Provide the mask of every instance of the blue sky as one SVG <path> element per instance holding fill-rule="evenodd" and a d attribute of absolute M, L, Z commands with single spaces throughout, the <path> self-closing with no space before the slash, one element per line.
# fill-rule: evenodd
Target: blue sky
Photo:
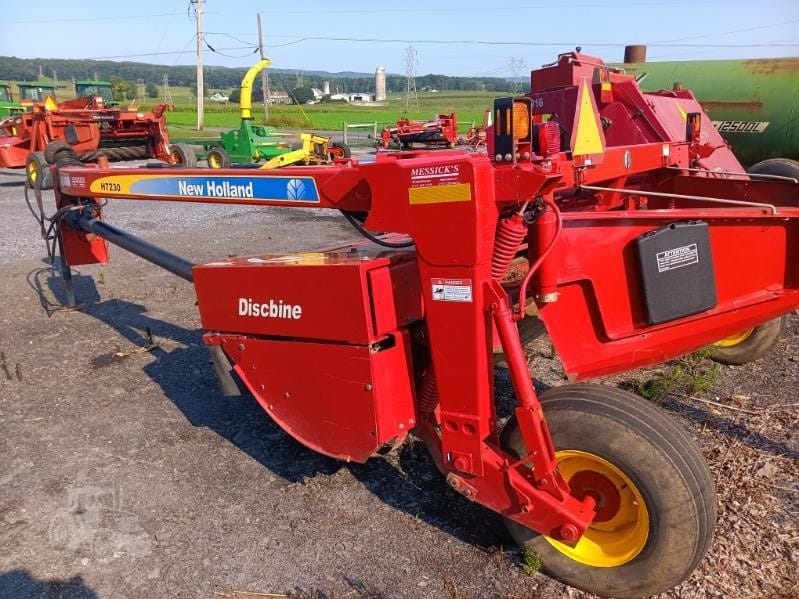
<path fill-rule="evenodd" d="M 508 0 L 504 3 L 465 0 L 444 2 L 409 0 L 403 2 L 306 0 L 295 3 L 235 0 L 206 0 L 205 38 L 218 52 L 205 51 L 205 64 L 243 67 L 254 62 L 253 45 L 257 42 L 256 11 L 262 14 L 267 52 L 275 68 L 373 72 L 376 65 L 384 65 L 389 73 L 404 73 L 404 48 L 412 44 L 417 50 L 417 74 L 438 73 L 457 75 L 512 76 L 511 57 L 523 58 L 529 70 L 578 45 L 608 61 L 620 61 L 625 43 L 649 43 L 649 60 L 672 60 L 799 56 L 799 0 L 576 0 L 569 2 L 534 0 Z M 4 1 L 0 17 L 0 54 L 31 58 L 107 58 L 172 65 L 193 63 L 195 25 L 189 0 L 139 0 L 135 3 L 37 0 L 34 4 Z"/>

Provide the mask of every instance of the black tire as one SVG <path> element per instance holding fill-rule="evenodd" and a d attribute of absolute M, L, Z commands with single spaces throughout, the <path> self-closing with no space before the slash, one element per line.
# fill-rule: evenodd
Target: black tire
<path fill-rule="evenodd" d="M 209 167 L 213 169 L 230 168 L 231 164 L 231 160 L 229 154 L 222 148 L 215 147 L 208 151 L 206 159 Z"/>
<path fill-rule="evenodd" d="M 34 190 L 38 183 L 39 189 L 46 190 L 52 188 L 51 170 L 43 152 L 33 152 L 28 155 L 25 166 L 26 170 L 26 186 Z"/>
<path fill-rule="evenodd" d="M 190 145 L 181 143 L 170 144 L 170 155 L 174 164 L 187 168 L 193 168 L 197 166 L 197 161 L 195 151 Z"/>
<path fill-rule="evenodd" d="M 793 160 L 782 158 L 775 158 L 762 161 L 749 168 L 748 172 L 754 174 L 764 174 L 795 178 L 799 181 L 799 162 Z"/>
<path fill-rule="evenodd" d="M 55 164 L 60 158 L 64 157 L 77 158 L 77 154 L 72 146 L 65 142 L 60 140 L 54 140 L 47 144 L 44 149 L 44 159 L 50 164 Z"/>
<path fill-rule="evenodd" d="M 648 596 L 668 590 L 685 579 L 701 561 L 711 541 L 716 519 L 716 507 L 714 486 L 708 467 L 695 443 L 678 424 L 656 407 L 631 393 L 602 385 L 580 384 L 550 389 L 540 395 L 556 451 L 571 450 L 597 456 L 613 465 L 630 480 L 642 499 L 647 513 L 648 531 L 638 553 L 625 562 L 611 567 L 597 567 L 585 564 L 563 554 L 543 536 L 512 521 L 506 520 L 507 529 L 519 545 L 538 554 L 546 572 L 574 587 L 605 596 L 627 598 Z M 502 431 L 501 444 L 509 452 L 520 457 L 527 454 L 514 417 Z"/>
<path fill-rule="evenodd" d="M 348 145 L 341 142 L 333 142 L 328 145 L 329 155 L 330 159 L 339 158 L 351 158 L 351 150 Z"/>
<path fill-rule="evenodd" d="M 728 365 L 741 365 L 759 359 L 769 352 L 776 344 L 782 335 L 787 321 L 787 316 L 782 316 L 755 327 L 739 342 L 733 344 L 725 345 L 725 339 L 709 347 L 709 357 L 717 362 Z M 728 338 L 731 342 L 734 338 Z"/>

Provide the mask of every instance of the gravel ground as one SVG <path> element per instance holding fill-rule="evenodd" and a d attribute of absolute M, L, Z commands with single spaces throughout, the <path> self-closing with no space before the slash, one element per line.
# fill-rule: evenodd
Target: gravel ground
<path fill-rule="evenodd" d="M 449 490 L 422 446 L 410 442 L 390 456 L 361 465 L 340 463 L 309 451 L 285 435 L 249 397 L 222 398 L 209 366 L 190 285 L 116 248 L 110 266 L 81 268 L 75 282 L 84 308 L 79 312 L 50 311 L 64 291 L 42 261 L 43 245 L 22 198 L 22 173 L 0 170 L 0 370 L 0 597 L 231 597 L 240 599 L 290 595 L 309 597 L 584 597 L 541 574 L 525 574 L 499 517 Z M 799 319 L 792 316 L 783 340 L 768 358 L 743 367 L 725 367 L 714 389 L 696 397 L 724 404 L 724 408 L 680 396 L 662 406 L 695 433 L 718 484 L 720 522 L 709 554 L 694 575 L 667 597 L 796 597 L 799 494 L 797 387 L 799 380 Z M 119 201 L 107 207 L 109 221 L 197 262 L 231 254 L 304 250 L 353 238 L 352 229 L 339 217 L 324 212 Z M 544 385 L 563 384 L 562 370 L 544 337 L 529 347 L 531 367 Z M 651 368 L 603 381 L 628 388 L 659 373 Z M 511 409 L 507 376 L 498 369 L 498 401 L 504 415 Z M 156 347 L 142 352 L 150 330 Z"/>

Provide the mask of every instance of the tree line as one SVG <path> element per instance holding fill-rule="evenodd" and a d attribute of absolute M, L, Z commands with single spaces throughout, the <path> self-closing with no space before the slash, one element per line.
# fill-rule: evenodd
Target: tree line
<path fill-rule="evenodd" d="M 170 86 L 192 87 L 195 83 L 196 71 L 195 66 L 170 66 L 133 62 L 100 61 L 79 59 L 30 59 L 0 56 L 0 80 L 33 81 L 38 80 L 40 71 L 49 79 L 55 73 L 60 81 L 79 79 L 121 80 L 135 82 L 141 79 L 147 84 L 162 84 L 166 72 Z M 313 87 L 322 89 L 325 81 L 329 82 L 332 93 L 374 92 L 374 76 L 369 74 L 340 76 L 315 72 L 307 73 L 282 69 L 269 69 L 273 89 L 289 90 L 299 87 Z M 494 77 L 466 77 L 429 74 L 415 77 L 417 89 L 434 89 L 444 91 L 509 91 L 510 83 L 506 79 Z M 236 68 L 205 66 L 204 77 L 207 89 L 228 91 L 238 88 L 247 68 Z M 397 75 L 386 75 L 386 82 L 388 91 L 401 91 L 405 85 L 405 78 Z"/>

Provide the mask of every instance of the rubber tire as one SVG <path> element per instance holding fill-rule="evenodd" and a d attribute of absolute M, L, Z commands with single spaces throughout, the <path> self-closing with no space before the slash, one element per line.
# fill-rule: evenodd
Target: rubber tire
<path fill-rule="evenodd" d="M 754 328 L 750 336 L 737 345 L 727 347 L 709 346 L 709 357 L 716 362 L 728 365 L 741 365 L 761 358 L 773 348 L 782 336 L 787 322 L 787 316 L 783 316 L 767 322 Z"/>
<path fill-rule="evenodd" d="M 222 168 L 230 168 L 231 164 L 231 159 L 229 154 L 225 150 L 221 148 L 215 147 L 208 151 L 206 159 L 207 159 L 209 168 L 215 169 Z M 212 166 L 211 161 L 211 157 L 212 155 L 216 156 L 220 165 L 219 167 Z"/>
<path fill-rule="evenodd" d="M 35 189 L 35 182 L 30 178 L 29 169 L 31 164 L 35 164 L 36 175 L 39 180 L 39 189 L 46 190 L 53 188 L 50 166 L 45 158 L 44 152 L 33 152 L 26 157 L 25 170 L 26 174 L 25 181 L 26 186 L 31 189 Z"/>
<path fill-rule="evenodd" d="M 348 145 L 341 142 L 333 142 L 329 144 L 329 149 L 334 148 L 340 148 L 342 152 L 344 158 L 351 158 L 351 150 Z M 335 156 L 330 155 L 331 160 Z"/>
<path fill-rule="evenodd" d="M 182 143 L 177 143 L 170 146 L 170 155 L 175 162 L 176 165 L 186 168 L 195 168 L 197 164 L 196 154 L 194 150 L 190 145 Z"/>
<path fill-rule="evenodd" d="M 55 140 L 50 142 L 45 146 L 43 154 L 46 161 L 50 164 L 55 164 L 60 158 L 64 157 L 77 158 L 77 154 L 72 146 L 65 142 L 60 140 Z"/>
<path fill-rule="evenodd" d="M 773 158 L 759 162 L 748 169 L 748 172 L 754 174 L 761 174 L 776 175 L 786 177 L 791 177 L 799 180 L 799 162 L 793 160 L 782 158 Z"/>
<path fill-rule="evenodd" d="M 578 384 L 550 389 L 539 395 L 556 449 L 569 449 L 586 451 L 610 461 L 633 481 L 643 498 L 649 514 L 649 535 L 645 546 L 637 556 L 623 565 L 611 568 L 592 567 L 570 559 L 558 551 L 541 535 L 508 519 L 506 525 L 512 537 L 521 546 L 538 553 L 546 572 L 572 586 L 600 595 L 624 598 L 643 597 L 666 591 L 687 578 L 703 558 L 711 542 L 716 520 L 715 490 L 709 469 L 697 446 L 685 431 L 661 410 L 636 395 L 617 389 L 594 384 Z M 501 433 L 501 446 L 518 458 L 527 454 L 514 416 Z"/>

